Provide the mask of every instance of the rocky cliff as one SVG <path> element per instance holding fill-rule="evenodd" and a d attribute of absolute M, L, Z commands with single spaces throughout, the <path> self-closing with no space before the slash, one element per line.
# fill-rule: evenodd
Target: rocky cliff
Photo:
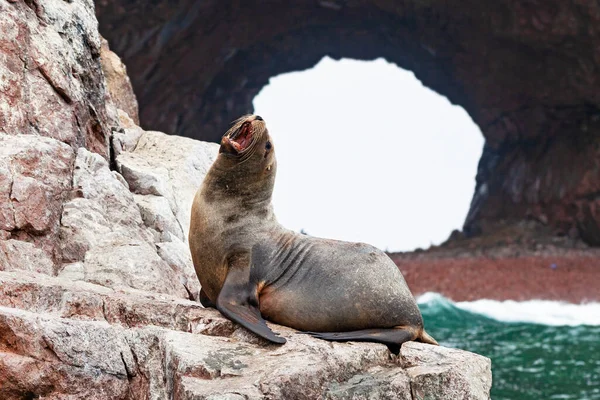
<path fill-rule="evenodd" d="M 174 3 L 163 0 L 154 1 L 150 11 L 143 0 L 99 0 L 98 11 L 102 31 L 130 68 L 140 104 L 142 126 L 206 140 L 216 140 L 229 122 L 241 114 L 252 110 L 252 99 L 273 75 L 312 67 L 325 55 L 369 60 L 380 57 L 412 71 L 424 84 L 465 108 L 484 133 L 486 143 L 477 174 L 477 187 L 463 231 L 470 237 L 493 233 L 501 228 L 521 232 L 523 222 L 533 222 L 548 236 L 569 237 L 596 246 L 600 245 L 600 33 L 600 3 L 589 0 L 513 0 L 491 1 L 466 0 L 458 4 L 442 0 L 380 0 L 202 1 L 182 0 Z M 396 172 L 390 171 L 391 182 Z"/>
<path fill-rule="evenodd" d="M 199 288 L 186 243 L 191 199 L 216 154 L 217 145 L 141 129 L 137 124 L 137 105 L 123 64 L 100 37 L 92 3 L 86 0 L 0 1 L 0 211 L 0 399 L 253 399 L 257 398 L 400 399 L 488 399 L 491 382 L 490 359 L 463 351 L 414 343 L 405 343 L 399 357 L 391 356 L 383 345 L 355 343 L 337 344 L 320 341 L 279 326 L 273 328 L 289 339 L 284 346 L 269 345 L 197 302 Z"/>

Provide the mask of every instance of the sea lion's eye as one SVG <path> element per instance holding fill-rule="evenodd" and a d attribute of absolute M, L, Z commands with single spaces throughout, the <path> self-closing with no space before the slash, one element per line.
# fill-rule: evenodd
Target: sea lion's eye
<path fill-rule="evenodd" d="M 272 146 L 271 142 L 269 141 L 267 141 L 266 144 L 265 148 L 267 149 L 265 150 L 271 150 Z"/>

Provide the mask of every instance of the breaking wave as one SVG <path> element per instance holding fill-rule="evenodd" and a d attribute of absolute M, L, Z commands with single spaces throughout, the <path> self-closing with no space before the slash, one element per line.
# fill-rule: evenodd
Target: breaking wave
<path fill-rule="evenodd" d="M 426 307 L 430 313 L 443 310 L 452 312 L 460 310 L 479 315 L 501 322 L 516 323 L 528 323 L 553 326 L 575 326 L 579 325 L 600 326 L 600 303 L 593 303 L 575 304 L 557 301 L 539 300 L 517 301 L 509 300 L 501 301 L 484 299 L 468 302 L 454 302 L 437 293 L 428 292 L 416 298 L 421 308 Z"/>

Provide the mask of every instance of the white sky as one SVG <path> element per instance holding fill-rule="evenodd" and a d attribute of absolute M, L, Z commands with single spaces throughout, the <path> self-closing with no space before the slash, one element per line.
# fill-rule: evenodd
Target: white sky
<path fill-rule="evenodd" d="M 310 235 L 372 244 L 384 250 L 397 251 L 428 247 L 443 242 L 453 229 L 462 227 L 474 189 L 477 164 L 483 147 L 483 138 L 479 129 L 463 109 L 422 85 L 413 74 L 381 59 L 369 62 L 345 59 L 337 62 L 325 56 L 313 69 L 279 75 L 273 78 L 254 99 L 255 113 L 264 118 L 273 139 L 278 161 L 278 169 L 273 202 L 277 218 L 284 226 L 297 231 L 303 229 Z"/>

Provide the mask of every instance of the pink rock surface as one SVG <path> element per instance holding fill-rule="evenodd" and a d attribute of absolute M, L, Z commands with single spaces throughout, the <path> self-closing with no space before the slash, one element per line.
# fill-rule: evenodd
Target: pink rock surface
<path fill-rule="evenodd" d="M 0 272 L 0 395 L 4 399 L 15 399 L 29 392 L 49 398 L 77 398 L 89 395 L 96 399 L 161 398 L 186 399 L 226 399 L 241 395 L 251 398 L 338 399 L 360 398 L 367 393 L 373 399 L 415 399 L 425 397 L 445 399 L 488 399 L 491 385 L 490 360 L 464 351 L 410 342 L 403 345 L 400 357 L 392 356 L 384 345 L 361 343 L 334 343 L 318 340 L 281 326 L 271 325 L 289 341 L 283 347 L 268 343 L 221 316 L 216 310 L 206 309 L 195 302 L 138 290 L 116 290 L 97 285 L 58 278 L 40 279 L 40 275 L 33 273 Z"/>

